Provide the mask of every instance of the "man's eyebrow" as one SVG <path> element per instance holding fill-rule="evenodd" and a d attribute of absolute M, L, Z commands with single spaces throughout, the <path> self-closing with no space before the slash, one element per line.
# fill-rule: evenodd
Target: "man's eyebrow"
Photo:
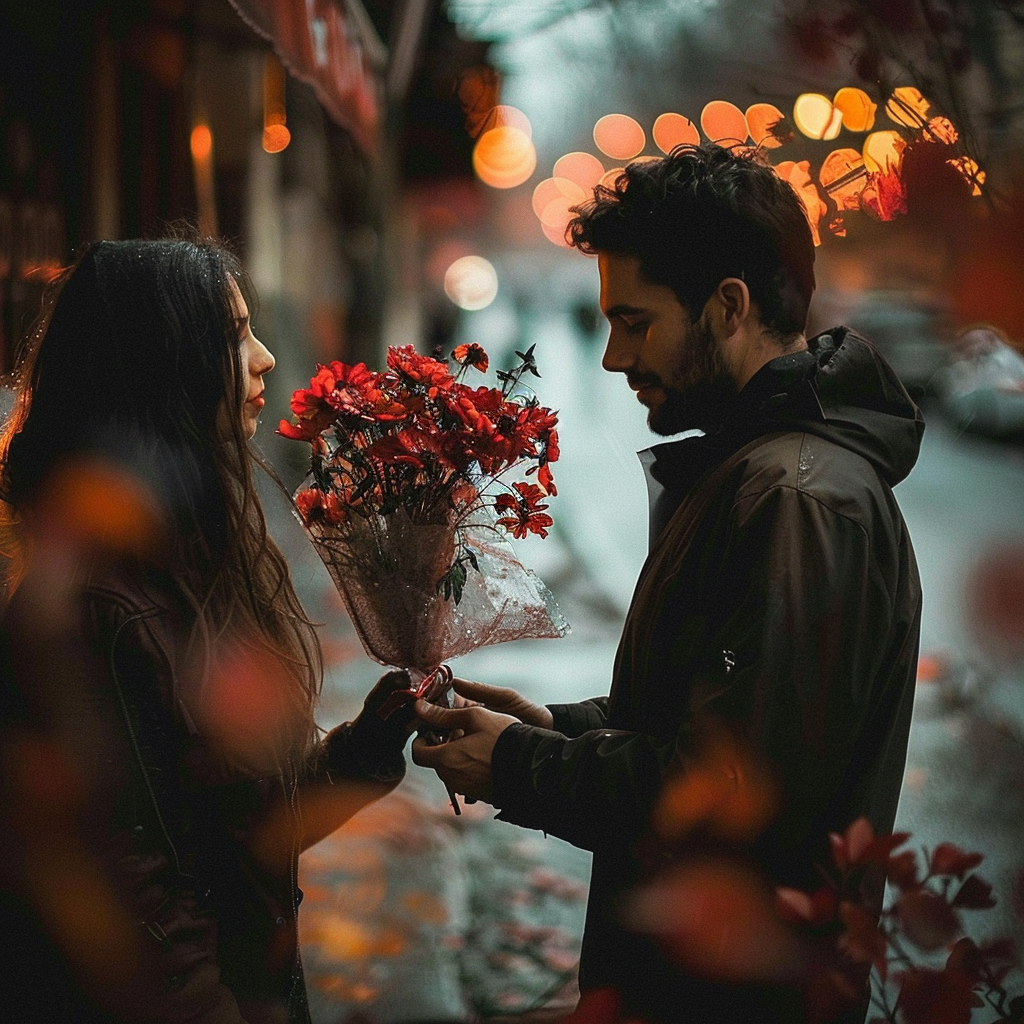
<path fill-rule="evenodd" d="M 611 320 L 616 317 L 641 315 L 646 311 L 642 308 L 627 304 L 618 304 L 608 309 L 604 314 L 606 319 Z"/>

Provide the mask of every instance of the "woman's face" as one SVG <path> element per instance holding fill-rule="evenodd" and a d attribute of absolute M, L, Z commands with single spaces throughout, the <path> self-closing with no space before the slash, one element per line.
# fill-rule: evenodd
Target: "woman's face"
<path fill-rule="evenodd" d="M 232 307 L 240 345 L 240 360 L 243 377 L 244 401 L 242 412 L 242 428 L 246 437 L 251 438 L 255 435 L 259 416 L 265 404 L 263 376 L 274 368 L 275 360 L 272 354 L 252 332 L 247 305 L 235 281 L 231 280 Z"/>

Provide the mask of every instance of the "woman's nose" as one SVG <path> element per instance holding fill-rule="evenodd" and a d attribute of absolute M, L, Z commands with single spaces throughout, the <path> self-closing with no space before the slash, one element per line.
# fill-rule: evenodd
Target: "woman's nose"
<path fill-rule="evenodd" d="M 276 366 L 276 361 L 273 355 L 270 351 L 264 344 L 254 337 L 253 340 L 255 344 L 250 357 L 250 372 L 255 376 L 260 376 L 270 372 Z"/>

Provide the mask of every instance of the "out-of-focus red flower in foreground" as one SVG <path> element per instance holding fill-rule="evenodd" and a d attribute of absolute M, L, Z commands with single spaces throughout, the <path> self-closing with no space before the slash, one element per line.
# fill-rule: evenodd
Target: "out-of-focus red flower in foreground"
<path fill-rule="evenodd" d="M 776 914 L 771 892 L 754 870 L 743 863 L 724 859 L 687 862 L 636 894 L 626 914 L 631 926 L 656 937 L 665 947 L 671 960 L 704 976 L 730 981 L 784 981 L 799 978 L 806 964 L 806 951 L 797 936 Z"/>

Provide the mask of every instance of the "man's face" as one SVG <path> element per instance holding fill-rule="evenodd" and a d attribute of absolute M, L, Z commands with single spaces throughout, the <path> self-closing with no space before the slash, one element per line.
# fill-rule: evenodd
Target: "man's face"
<path fill-rule="evenodd" d="M 602 364 L 606 370 L 624 373 L 631 388 L 637 392 L 638 399 L 648 410 L 648 423 L 653 432 L 666 436 L 689 429 L 706 427 L 723 402 L 737 390 L 724 365 L 719 345 L 704 313 L 693 325 L 688 312 L 670 288 L 648 282 L 642 275 L 637 256 L 599 252 L 598 260 L 601 283 L 600 306 L 611 327 Z"/>

